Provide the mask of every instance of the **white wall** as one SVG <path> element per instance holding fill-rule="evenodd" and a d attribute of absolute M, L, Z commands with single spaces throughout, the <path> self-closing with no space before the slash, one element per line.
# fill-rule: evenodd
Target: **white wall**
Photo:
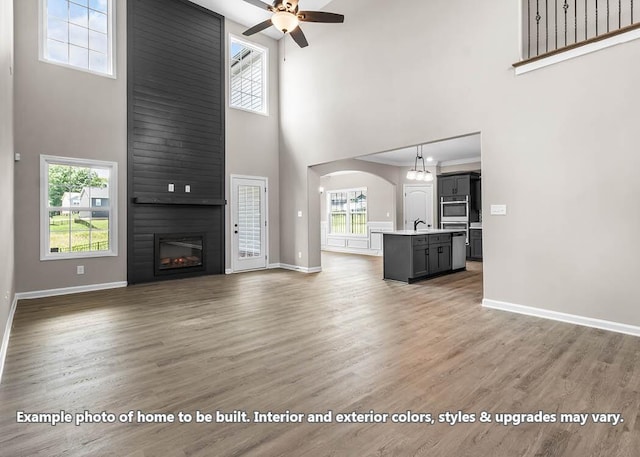
<path fill-rule="evenodd" d="M 18 292 L 34 291 L 84 285 L 126 281 L 126 238 L 127 115 L 126 96 L 126 0 L 116 0 L 116 79 L 103 77 L 39 61 L 38 54 L 38 0 L 21 0 L 15 2 L 15 145 L 23 159 L 15 166 L 16 237 L 16 251 L 20 253 L 16 262 L 16 286 Z M 76 260 L 40 261 L 39 158 L 41 154 L 114 161 L 118 163 L 118 256 Z M 85 275 L 77 275 L 75 267 L 80 264 L 85 265 Z"/>
<path fill-rule="evenodd" d="M 268 177 L 269 188 L 267 193 L 269 217 L 269 263 L 279 263 L 280 254 L 279 219 L 279 103 L 278 46 L 276 41 L 262 34 L 258 34 L 251 37 L 245 37 L 241 34 L 247 28 L 227 19 L 225 25 L 227 37 L 231 34 L 268 49 L 269 59 L 268 70 L 268 116 L 231 108 L 229 109 L 228 70 L 226 76 L 226 169 L 227 176 L 226 191 L 226 200 L 230 200 L 231 185 L 230 174 Z M 225 233 L 226 255 L 226 269 L 231 268 L 231 245 L 232 241 L 230 226 L 231 217 L 229 204 L 226 213 L 227 224 Z M 228 61 L 228 45 L 227 47 L 227 63 Z"/>
<path fill-rule="evenodd" d="M 288 196 L 281 200 L 282 239 L 292 240 L 281 248 L 282 261 L 308 267 L 319 265 L 316 200 L 309 197 L 320 181 L 307 166 L 391 149 L 403 144 L 415 144 L 476 132 L 482 132 L 484 271 L 484 298 L 640 326 L 639 294 L 636 285 L 640 272 L 634 245 L 640 220 L 640 182 L 635 175 L 640 167 L 640 139 L 637 83 L 640 79 L 640 41 L 630 42 L 516 77 L 510 65 L 520 59 L 520 3 L 509 0 L 482 2 L 451 0 L 388 2 L 380 0 L 333 0 L 329 9 L 346 15 L 346 23 L 305 28 L 311 45 L 305 49 L 287 46 L 287 61 L 281 64 L 281 147 L 281 194 Z M 489 216 L 489 204 L 507 204 L 507 217 Z M 297 209 L 309 209 L 302 218 L 295 217 Z"/>
<path fill-rule="evenodd" d="M 126 1 L 116 0 L 116 35 L 117 79 L 106 78 L 38 61 L 38 0 L 16 1 L 16 110 L 16 150 L 22 153 L 22 161 L 16 165 L 16 226 L 20 236 L 16 238 L 16 249 L 21 253 L 16 265 L 17 291 L 24 292 L 93 284 L 126 281 L 126 189 L 127 167 L 126 34 Z M 39 258 L 39 154 L 45 154 L 116 161 L 119 167 L 118 257 L 41 262 Z M 229 173 L 269 177 L 270 243 L 270 263 L 279 262 L 279 168 L 278 164 L 279 142 L 278 48 L 275 40 L 258 34 L 253 40 L 269 49 L 269 117 L 232 109 L 226 107 L 226 151 L 227 201 L 230 181 Z M 245 28 L 231 21 L 225 21 L 226 33 L 240 34 Z M 230 237 L 227 223 L 226 240 L 226 267 L 230 267 Z M 85 275 L 78 276 L 75 269 L 78 264 L 85 265 Z"/>
<path fill-rule="evenodd" d="M 0 222 L 0 347 L 2 343 L 6 325 L 14 295 L 14 195 L 14 184 L 13 91 L 12 61 L 13 57 L 13 6 L 11 1 L 1 1 L 0 6 L 0 195 L 3 201 L 2 216 Z M 2 370 L 2 356 L 0 352 L 0 374 Z"/>

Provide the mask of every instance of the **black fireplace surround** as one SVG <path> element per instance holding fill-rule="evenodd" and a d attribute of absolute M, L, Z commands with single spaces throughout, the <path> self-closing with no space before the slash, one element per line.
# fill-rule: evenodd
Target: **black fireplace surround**
<path fill-rule="evenodd" d="M 127 8 L 128 155 L 128 230 L 127 277 L 130 284 L 214 274 L 224 274 L 225 183 L 224 116 L 225 45 L 224 18 L 187 0 L 128 0 Z"/>

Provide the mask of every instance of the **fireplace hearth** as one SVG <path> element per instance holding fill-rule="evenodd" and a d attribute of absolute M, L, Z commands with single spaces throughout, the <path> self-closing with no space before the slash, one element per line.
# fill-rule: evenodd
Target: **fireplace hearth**
<path fill-rule="evenodd" d="M 205 239 L 204 234 L 199 233 L 197 234 L 155 234 L 155 275 L 164 275 L 204 270 L 205 268 Z"/>

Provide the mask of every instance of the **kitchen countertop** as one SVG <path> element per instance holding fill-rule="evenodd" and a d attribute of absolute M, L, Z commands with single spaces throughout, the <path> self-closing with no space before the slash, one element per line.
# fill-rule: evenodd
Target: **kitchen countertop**
<path fill-rule="evenodd" d="M 464 230 L 448 229 L 422 229 L 417 231 L 409 230 L 383 231 L 372 231 L 372 233 L 378 233 L 396 235 L 405 235 L 409 236 L 416 235 L 441 234 L 460 232 Z"/>

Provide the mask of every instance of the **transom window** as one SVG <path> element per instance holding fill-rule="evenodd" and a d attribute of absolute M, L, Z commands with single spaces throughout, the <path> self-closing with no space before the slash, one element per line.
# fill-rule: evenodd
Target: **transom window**
<path fill-rule="evenodd" d="M 267 49 L 249 43 L 230 35 L 229 59 L 230 63 L 230 106 L 263 114 L 267 114 Z"/>
<path fill-rule="evenodd" d="M 114 9 L 113 0 L 40 0 L 42 24 L 41 39 L 41 58 L 46 61 L 100 74 L 113 76 L 113 23 Z"/>
<path fill-rule="evenodd" d="M 328 192 L 329 224 L 331 234 L 360 235 L 367 235 L 367 188 L 351 190 L 338 190 Z"/>
<path fill-rule="evenodd" d="M 116 209 L 117 163 L 49 156 L 42 155 L 41 160 L 41 260 L 47 260 L 63 258 L 108 256 L 117 255 L 116 222 Z"/>

